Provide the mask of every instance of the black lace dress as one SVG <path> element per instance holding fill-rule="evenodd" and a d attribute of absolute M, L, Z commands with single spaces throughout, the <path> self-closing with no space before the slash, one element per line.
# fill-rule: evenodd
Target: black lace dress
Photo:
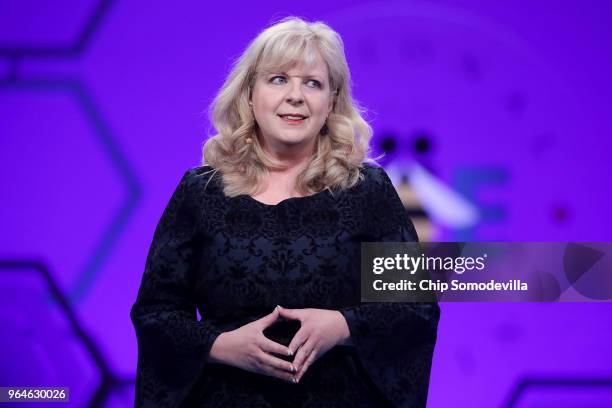
<path fill-rule="evenodd" d="M 135 406 L 140 407 L 337 407 L 384 406 L 425 407 L 439 312 L 438 305 L 431 303 L 360 303 L 360 243 L 370 241 L 416 241 L 416 233 L 389 178 L 382 168 L 364 165 L 364 179 L 351 189 L 321 192 L 307 197 L 289 198 L 275 205 L 265 205 L 246 195 L 229 198 L 222 193 L 219 173 L 205 165 L 186 172 L 167 206 L 155 231 L 137 299 L 130 312 L 139 343 Z M 318 308 L 339 310 L 347 320 L 353 345 L 334 347 L 314 362 L 297 385 L 222 364 L 206 363 L 205 358 L 217 336 L 268 314 L 277 304 L 289 308 Z M 297 321 L 279 321 L 263 334 L 287 346 L 300 325 Z M 202 317 L 197 319 L 196 308 Z"/>

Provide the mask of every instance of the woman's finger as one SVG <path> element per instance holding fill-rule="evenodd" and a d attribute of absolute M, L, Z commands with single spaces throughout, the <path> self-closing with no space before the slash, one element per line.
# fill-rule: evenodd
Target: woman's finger
<path fill-rule="evenodd" d="M 279 310 L 277 308 L 273 308 L 275 309 L 269 314 L 264 316 L 258 320 L 260 325 L 260 327 L 262 330 L 273 324 L 280 316 L 279 314 Z"/>
<path fill-rule="evenodd" d="M 275 342 L 266 337 L 262 334 L 259 345 L 262 350 L 267 353 L 273 353 L 281 355 L 292 356 L 292 353 L 290 353 L 290 347 L 285 346 L 281 344 Z"/>
<path fill-rule="evenodd" d="M 290 343 L 288 347 L 292 354 L 296 354 L 296 352 L 306 341 L 308 337 L 307 331 L 302 327 L 295 334 Z"/>
<path fill-rule="evenodd" d="M 262 365 L 260 373 L 261 374 L 281 379 L 295 384 L 297 381 L 295 378 L 294 374 L 286 372 L 286 371 L 278 369 L 272 366 Z"/>
<path fill-rule="evenodd" d="M 292 363 L 273 356 L 262 351 L 258 356 L 260 363 L 277 369 L 282 371 L 291 373 L 292 375 L 298 371 L 296 369 Z"/>
<path fill-rule="evenodd" d="M 277 306 L 280 316 L 281 316 L 288 319 L 301 321 L 303 316 L 303 312 L 302 314 L 303 309 L 287 309 L 280 306 Z"/>
<path fill-rule="evenodd" d="M 311 353 L 314 347 L 314 341 L 310 337 L 298 350 L 294 359 L 293 363 L 296 368 L 299 372 L 304 363 Z"/>
<path fill-rule="evenodd" d="M 312 363 L 314 362 L 317 357 L 318 352 L 315 350 L 313 350 L 308 357 L 303 366 L 298 372 L 295 377 L 296 378 L 296 382 L 299 382 Z"/>

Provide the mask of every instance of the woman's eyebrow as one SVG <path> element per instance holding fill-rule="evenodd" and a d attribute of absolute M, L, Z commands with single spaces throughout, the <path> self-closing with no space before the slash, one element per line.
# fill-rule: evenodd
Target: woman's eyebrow
<path fill-rule="evenodd" d="M 281 75 L 288 76 L 286 72 L 274 70 L 266 70 L 261 73 L 262 76 Z"/>
<path fill-rule="evenodd" d="M 309 75 L 305 75 L 305 77 L 310 78 L 318 79 L 319 80 L 323 80 L 324 76 L 323 75 L 315 74 L 307 74 Z"/>
<path fill-rule="evenodd" d="M 316 79 L 322 82 L 325 82 L 324 77 L 325 76 L 317 73 L 308 73 L 301 75 L 290 75 L 285 71 L 276 71 L 272 70 L 267 73 L 266 76 L 278 75 L 282 75 L 288 77 L 288 78 L 295 77 L 301 78 L 304 79 Z"/>
<path fill-rule="evenodd" d="M 302 75 L 289 75 L 285 73 L 284 73 L 286 76 L 291 77 L 297 77 L 305 79 L 307 78 L 310 79 L 314 79 L 323 80 L 324 76 L 319 74 L 314 73 L 310 73 Z"/>

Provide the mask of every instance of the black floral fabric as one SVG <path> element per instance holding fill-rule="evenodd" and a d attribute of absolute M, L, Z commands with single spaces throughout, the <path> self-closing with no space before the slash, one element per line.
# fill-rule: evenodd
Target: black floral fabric
<path fill-rule="evenodd" d="M 228 198 L 223 192 L 219 173 L 209 166 L 197 167 L 186 172 L 168 204 L 154 233 L 137 299 L 130 312 L 138 340 L 138 358 L 135 407 L 349 407 L 374 406 L 425 407 L 439 313 L 436 303 L 360 303 L 360 243 L 377 241 L 417 241 L 417 235 L 389 178 L 382 168 L 364 164 L 364 179 L 350 189 L 325 191 L 307 197 L 289 198 L 275 205 L 264 204 L 247 195 Z M 315 361 L 297 385 L 225 365 L 206 362 L 208 352 L 219 334 L 234 329 L 268 314 L 278 304 L 287 308 L 315 308 L 339 310 L 347 321 L 351 335 L 352 346 L 336 346 Z M 299 328 L 299 321 L 279 321 L 263 333 L 273 340 L 287 346 Z"/>

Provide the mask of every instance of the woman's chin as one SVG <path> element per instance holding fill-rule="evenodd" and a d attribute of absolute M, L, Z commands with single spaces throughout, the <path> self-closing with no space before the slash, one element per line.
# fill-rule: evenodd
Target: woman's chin
<path fill-rule="evenodd" d="M 301 135 L 284 135 L 277 139 L 275 144 L 290 147 L 300 146 L 304 146 L 308 145 L 312 142 L 314 138 Z"/>

